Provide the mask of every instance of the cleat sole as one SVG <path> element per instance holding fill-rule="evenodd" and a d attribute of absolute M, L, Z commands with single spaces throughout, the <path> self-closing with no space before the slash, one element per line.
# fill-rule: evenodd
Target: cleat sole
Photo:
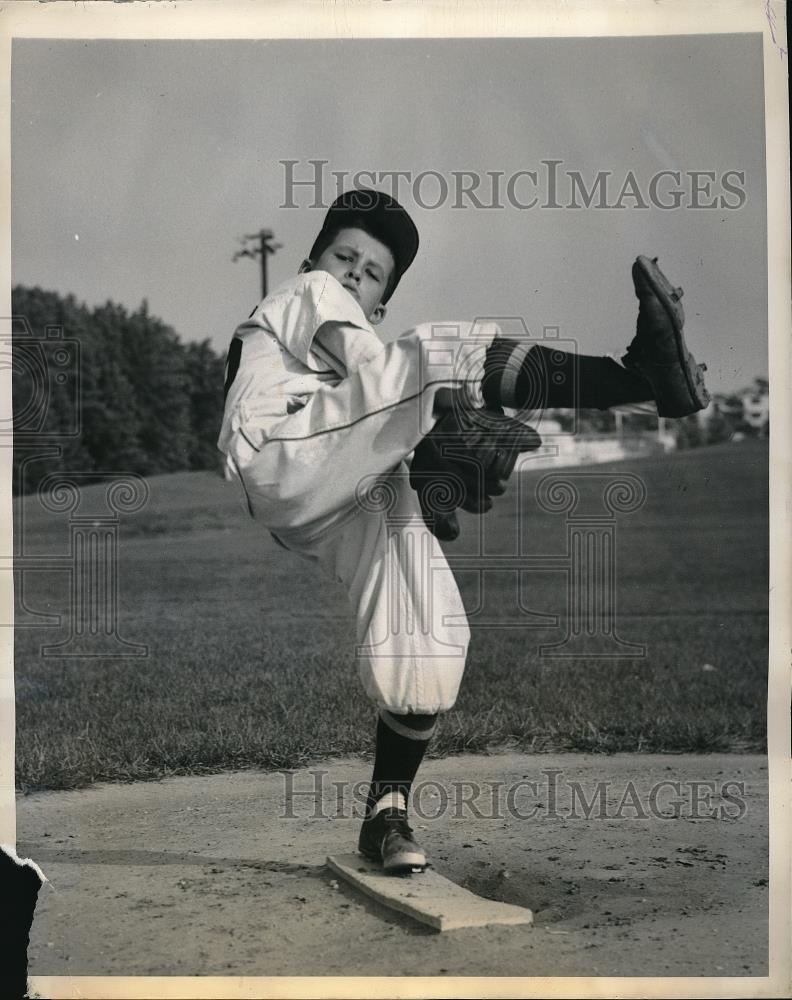
<path fill-rule="evenodd" d="M 706 369 L 706 365 L 698 365 L 688 350 L 684 340 L 683 330 L 685 319 L 684 311 L 680 301 L 683 294 L 683 288 L 672 286 L 658 266 L 657 257 L 651 259 L 639 254 L 633 267 L 639 270 L 663 308 L 671 323 L 674 334 L 674 340 L 679 365 L 684 375 L 691 406 L 691 412 L 705 408 L 711 399 L 703 382 L 702 374 Z M 688 415 L 687 410 L 684 414 L 673 412 L 660 413 L 661 416 L 677 416 Z"/>

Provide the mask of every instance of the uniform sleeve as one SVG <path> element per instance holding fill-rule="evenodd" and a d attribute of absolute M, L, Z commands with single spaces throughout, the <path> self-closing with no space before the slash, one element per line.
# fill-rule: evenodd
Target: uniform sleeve
<path fill-rule="evenodd" d="M 269 329 L 289 354 L 313 371 L 325 371 L 330 367 L 336 367 L 327 353 L 336 354 L 340 345 L 352 352 L 349 357 L 339 359 L 347 369 L 358 366 L 355 363 L 380 351 L 382 346 L 355 299 L 330 275 L 324 272 L 307 272 L 283 286 L 261 303 L 251 319 Z M 326 335 L 317 341 L 317 335 L 323 328 Z"/>

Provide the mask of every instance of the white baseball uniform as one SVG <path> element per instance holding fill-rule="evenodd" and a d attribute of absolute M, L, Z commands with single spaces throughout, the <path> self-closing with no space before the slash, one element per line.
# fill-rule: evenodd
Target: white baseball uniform
<path fill-rule="evenodd" d="M 484 352 L 498 330 L 494 324 L 438 323 L 420 325 L 387 345 L 376 336 L 355 299 L 326 272 L 309 272 L 290 280 L 265 298 L 235 333 L 229 356 L 226 405 L 219 443 L 231 474 L 243 486 L 249 510 L 286 548 L 314 561 L 346 588 L 356 615 L 359 673 L 366 692 L 380 707 L 396 712 L 436 713 L 454 706 L 464 667 L 470 633 L 458 588 L 439 545 L 424 524 L 405 460 L 435 422 L 435 405 L 456 391 L 480 406 Z"/>

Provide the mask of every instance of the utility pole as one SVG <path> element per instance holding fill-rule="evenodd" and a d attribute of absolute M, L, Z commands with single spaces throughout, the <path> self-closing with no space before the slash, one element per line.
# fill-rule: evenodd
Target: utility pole
<path fill-rule="evenodd" d="M 274 233 L 268 229 L 262 229 L 258 232 L 246 235 L 240 239 L 242 248 L 234 254 L 232 260 L 235 261 L 242 257 L 259 258 L 261 265 L 261 298 L 266 297 L 268 289 L 267 274 L 267 256 L 273 254 L 283 246 L 278 243 L 274 242 Z"/>

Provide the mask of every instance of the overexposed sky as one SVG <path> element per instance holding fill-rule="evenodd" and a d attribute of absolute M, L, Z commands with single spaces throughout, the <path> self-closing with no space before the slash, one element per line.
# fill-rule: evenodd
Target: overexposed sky
<path fill-rule="evenodd" d="M 286 201 L 284 160 L 297 160 L 296 175 L 311 177 L 310 159 L 328 161 L 322 172 L 324 201 L 338 193 L 332 171 L 438 171 L 452 188 L 437 209 L 416 204 L 410 182 L 379 182 L 411 211 L 422 237 L 419 255 L 394 296 L 382 331 L 388 338 L 420 321 L 520 316 L 534 335 L 552 325 L 588 353 L 622 352 L 633 332 L 636 307 L 630 279 L 630 263 L 638 253 L 656 254 L 671 280 L 684 286 L 690 347 L 709 367 L 709 384 L 716 392 L 736 388 L 767 372 L 766 242 L 761 36 L 715 35 L 660 38 L 294 41 L 106 41 L 14 40 L 12 62 L 12 280 L 75 295 L 92 306 L 111 298 L 134 310 L 143 300 L 185 339 L 210 338 L 220 352 L 258 299 L 259 273 L 252 261 L 231 262 L 238 236 L 266 225 L 284 246 L 270 262 L 271 286 L 295 273 L 323 219 L 307 187 L 295 191 L 296 209 L 278 207 Z M 614 203 L 630 170 L 646 202 L 652 176 L 663 169 L 682 172 L 683 205 L 671 211 L 625 198 L 622 208 L 545 208 L 547 160 L 560 160 L 558 202 L 570 203 L 568 172 L 578 171 L 590 186 L 599 171 L 609 171 L 607 202 Z M 454 174 L 459 171 L 500 172 L 505 180 L 519 171 L 537 171 L 538 191 L 524 176 L 515 189 L 515 201 L 540 194 L 540 206 L 521 210 L 501 191 L 502 208 L 453 207 Z M 690 171 L 712 171 L 717 179 L 703 203 L 724 193 L 723 176 L 743 172 L 741 208 L 693 208 Z M 418 191 L 426 204 L 440 199 L 437 182 L 427 178 Z M 490 180 L 479 192 L 488 202 Z M 666 199 L 670 180 L 658 189 Z"/>

